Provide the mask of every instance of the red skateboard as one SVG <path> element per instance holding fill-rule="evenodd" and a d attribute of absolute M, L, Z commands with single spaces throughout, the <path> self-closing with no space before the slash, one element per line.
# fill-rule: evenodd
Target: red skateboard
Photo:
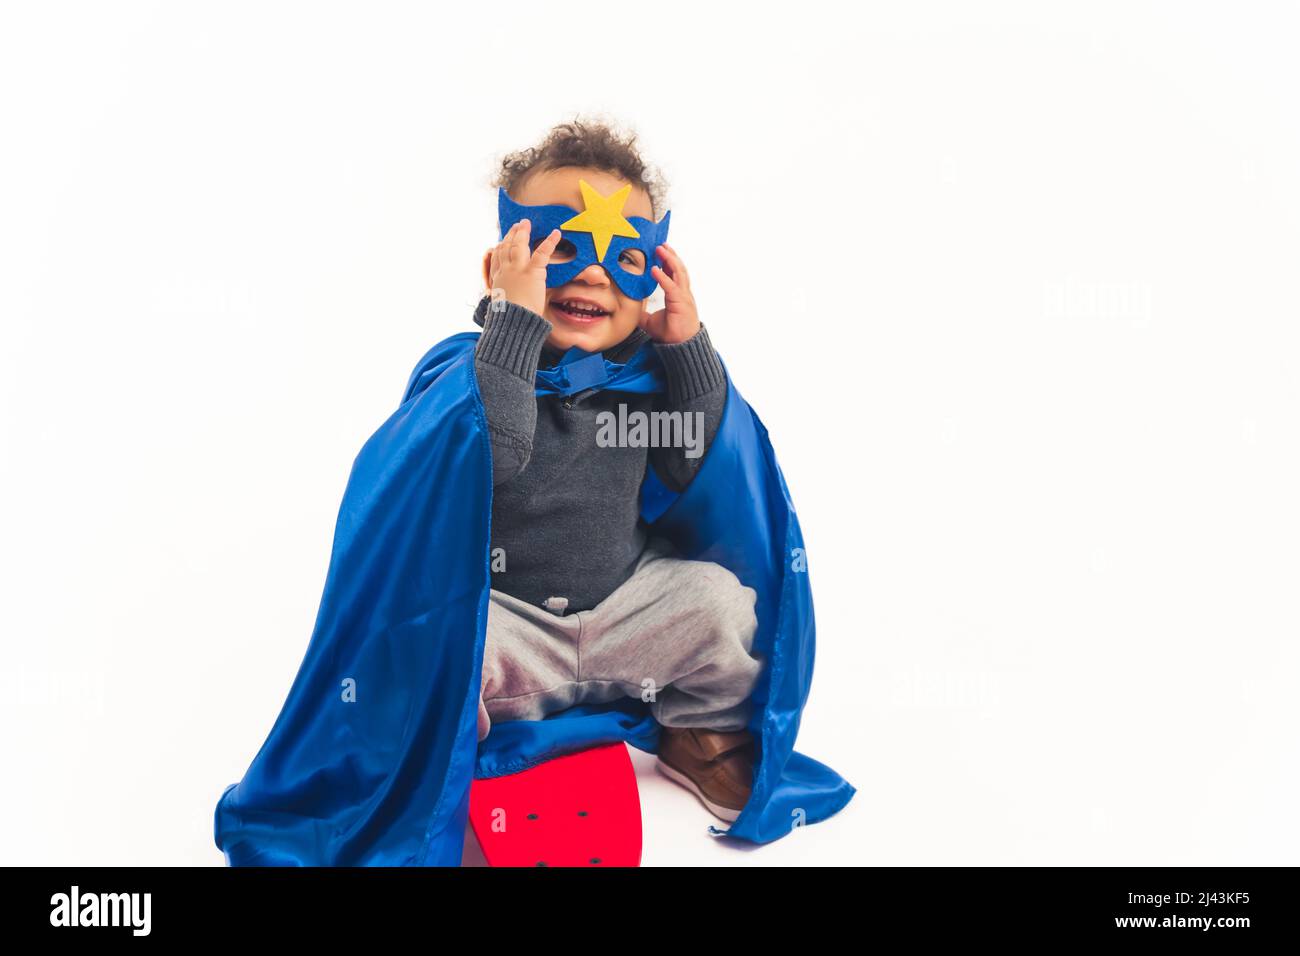
<path fill-rule="evenodd" d="M 597 746 L 553 759 L 515 774 L 471 781 L 469 819 L 487 863 L 494 866 L 636 866 L 640 865 L 642 838 L 640 803 L 635 773 L 626 745 L 621 742 Z"/>

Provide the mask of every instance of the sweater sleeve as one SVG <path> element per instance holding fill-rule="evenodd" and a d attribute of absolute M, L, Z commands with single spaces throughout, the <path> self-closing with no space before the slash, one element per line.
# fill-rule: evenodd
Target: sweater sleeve
<path fill-rule="evenodd" d="M 476 346 L 475 373 L 486 414 L 493 458 L 493 485 L 499 485 L 522 472 L 531 457 L 537 414 L 535 378 L 542 347 L 553 326 L 548 320 L 529 309 L 504 300 L 498 302 L 502 309 L 496 312 L 489 308 L 490 298 L 485 296 L 476 309 L 475 321 L 482 319 L 483 331 Z"/>
<path fill-rule="evenodd" d="M 651 461 L 660 480 L 673 491 L 684 491 L 696 474 L 719 427 L 727 396 L 727 383 L 725 371 L 712 345 L 706 328 L 702 325 L 696 334 L 684 342 L 671 344 L 655 343 L 654 347 L 664 366 L 668 388 L 661 402 L 662 410 L 681 413 L 683 440 L 680 447 L 660 447 L 651 450 Z"/>

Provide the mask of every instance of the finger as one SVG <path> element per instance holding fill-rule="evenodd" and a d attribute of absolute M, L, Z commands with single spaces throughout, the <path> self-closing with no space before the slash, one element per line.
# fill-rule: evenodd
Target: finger
<path fill-rule="evenodd" d="M 666 315 L 666 309 L 662 309 L 652 312 L 643 305 L 642 311 L 638 321 L 638 326 L 653 334 L 663 322 Z"/>
<path fill-rule="evenodd" d="M 650 268 L 654 277 L 664 289 L 666 297 L 675 297 L 679 294 L 679 289 L 673 278 L 662 268 L 658 265 L 655 265 Z"/>
<path fill-rule="evenodd" d="M 493 249 L 493 254 L 492 267 L 494 274 L 508 261 L 508 257 L 507 253 L 517 227 L 518 222 L 510 226 L 500 240 Z"/>
<path fill-rule="evenodd" d="M 676 268 L 669 251 L 666 246 L 661 245 L 655 248 L 655 257 L 659 260 L 657 266 L 660 272 L 667 275 L 675 280 L 677 275 Z"/>
<path fill-rule="evenodd" d="M 547 265 L 551 256 L 562 237 L 562 232 L 558 228 L 553 230 L 538 246 L 532 256 L 532 265 L 537 266 L 543 266 Z"/>
<path fill-rule="evenodd" d="M 493 261 L 492 265 L 494 272 L 494 277 L 499 274 L 500 270 L 505 266 L 508 261 L 508 250 L 517 224 L 510 226 L 500 241 L 498 242 L 493 251 Z"/>
<path fill-rule="evenodd" d="M 674 281 L 683 288 L 689 288 L 690 283 L 689 275 L 681 258 L 672 247 L 664 243 L 660 248 L 664 250 L 666 261 Z"/>
<path fill-rule="evenodd" d="M 507 231 L 498 245 L 498 259 L 500 266 L 504 268 L 510 263 L 511 259 L 510 253 L 513 246 L 514 239 L 518 229 L 519 223 L 514 223 Z"/>
<path fill-rule="evenodd" d="M 510 261 L 517 266 L 521 266 L 527 261 L 529 254 L 529 241 L 531 226 L 529 219 L 525 218 L 519 221 L 517 229 L 511 241 L 510 252 Z"/>

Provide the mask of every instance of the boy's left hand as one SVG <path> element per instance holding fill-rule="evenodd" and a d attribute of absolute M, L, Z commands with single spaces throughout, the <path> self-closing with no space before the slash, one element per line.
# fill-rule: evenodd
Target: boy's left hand
<path fill-rule="evenodd" d="M 674 250 L 665 243 L 656 248 L 656 253 L 668 270 L 656 265 L 651 266 L 652 273 L 665 292 L 665 307 L 652 313 L 643 308 L 639 324 L 655 341 L 667 344 L 681 343 L 689 339 L 700 330 L 700 322 L 685 266 Z"/>

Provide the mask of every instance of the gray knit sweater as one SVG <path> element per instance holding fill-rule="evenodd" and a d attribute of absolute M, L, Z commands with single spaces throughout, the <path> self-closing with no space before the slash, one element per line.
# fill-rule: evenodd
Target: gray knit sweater
<path fill-rule="evenodd" d="M 653 345 L 666 370 L 667 393 L 647 395 L 591 389 L 570 396 L 534 395 L 536 369 L 551 367 L 563 353 L 544 344 L 553 324 L 531 310 L 506 301 L 504 311 L 490 312 L 488 295 L 475 308 L 474 321 L 484 328 L 476 348 L 475 372 L 486 411 L 493 455 L 492 548 L 505 562 L 493 561 L 492 587 L 539 606 L 552 597 L 566 599 L 568 613 L 593 608 L 629 577 L 647 541 L 647 526 L 639 517 L 640 488 L 648 463 L 667 487 L 680 491 L 689 484 L 718 428 L 726 398 L 726 375 L 703 327 L 686 343 Z M 703 437 L 671 447 L 608 446 L 610 414 L 618 418 L 621 404 L 626 417 L 636 412 L 678 411 L 702 424 Z M 625 362 L 650 339 L 640 328 L 602 354 L 612 362 Z"/>

